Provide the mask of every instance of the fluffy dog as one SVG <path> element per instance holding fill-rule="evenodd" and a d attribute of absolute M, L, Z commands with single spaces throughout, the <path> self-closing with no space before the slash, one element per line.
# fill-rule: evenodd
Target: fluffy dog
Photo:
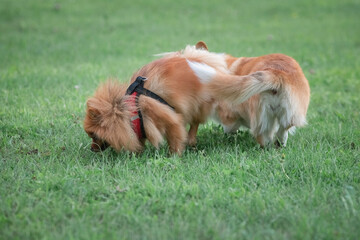
<path fill-rule="evenodd" d="M 181 154 L 186 144 L 196 145 L 196 134 L 199 124 L 205 122 L 213 108 L 214 100 L 210 92 L 201 80 L 204 76 L 198 78 L 188 64 L 193 62 L 193 67 L 202 63 L 207 65 L 201 65 L 202 69 L 208 68 L 205 74 L 216 70 L 223 73 L 227 72 L 226 62 L 222 56 L 189 46 L 182 51 L 166 54 L 161 58 L 146 65 L 136 72 L 131 79 L 131 85 L 118 83 L 114 81 L 109 81 L 99 87 L 94 96 L 88 99 L 84 125 L 84 129 L 92 140 L 91 150 L 96 151 L 103 150 L 110 146 L 117 151 L 126 150 L 133 152 L 141 152 L 147 139 L 156 149 L 166 137 L 171 152 Z M 190 129 L 187 135 L 185 126 L 190 123 Z"/>
<path fill-rule="evenodd" d="M 296 127 L 300 127 L 306 125 L 306 115 L 310 99 L 310 90 L 308 82 L 299 64 L 291 57 L 281 54 L 273 54 L 257 57 L 243 57 L 237 58 L 226 54 L 222 54 L 227 64 L 229 72 L 236 76 L 230 76 L 217 73 L 206 67 L 200 68 L 197 66 L 192 67 L 197 76 L 202 76 L 201 81 L 210 81 L 209 88 L 213 90 L 214 96 L 218 99 L 214 113 L 215 119 L 221 123 L 226 133 L 237 131 L 240 126 L 244 126 L 250 129 L 259 144 L 263 147 L 275 142 L 276 146 L 286 146 L 289 132 L 293 133 Z M 204 42 L 198 42 L 195 48 L 206 50 L 208 49 Z"/>

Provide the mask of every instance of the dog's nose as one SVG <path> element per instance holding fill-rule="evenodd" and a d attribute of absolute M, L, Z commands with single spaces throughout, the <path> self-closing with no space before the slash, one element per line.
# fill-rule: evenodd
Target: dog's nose
<path fill-rule="evenodd" d="M 100 151 L 98 147 L 91 146 L 91 148 L 90 148 L 92 152 L 99 152 Z"/>

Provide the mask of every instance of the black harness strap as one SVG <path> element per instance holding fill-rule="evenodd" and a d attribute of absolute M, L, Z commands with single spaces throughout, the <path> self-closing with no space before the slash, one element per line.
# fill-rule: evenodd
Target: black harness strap
<path fill-rule="evenodd" d="M 131 95 L 135 91 L 140 94 L 139 95 L 143 94 L 144 95 L 152 98 L 157 100 L 162 103 L 170 107 L 174 110 L 174 107 L 173 107 L 169 104 L 162 98 L 153 92 L 145 88 L 144 87 L 144 83 L 146 79 L 146 78 L 139 76 L 138 76 L 134 82 L 130 85 L 126 92 L 126 95 Z"/>
<path fill-rule="evenodd" d="M 137 112 L 140 120 L 140 127 L 143 139 L 144 138 L 146 138 L 146 135 L 144 127 L 142 114 L 140 110 L 140 109 L 139 107 Z M 137 92 L 136 94 L 135 103 L 137 107 L 138 105 L 139 97 L 141 94 Z"/>
<path fill-rule="evenodd" d="M 129 86 L 126 92 L 126 95 L 132 95 L 135 91 L 136 93 L 136 106 L 138 106 L 138 100 L 140 95 L 144 95 L 152 98 L 168 106 L 174 110 L 174 109 L 175 108 L 170 105 L 162 98 L 153 92 L 145 88 L 144 87 L 144 83 L 146 79 L 145 77 L 139 76 L 138 76 L 134 82 Z M 140 120 L 140 127 L 142 132 L 142 136 L 146 139 L 146 136 L 144 128 L 142 115 L 139 107 L 138 109 L 138 113 Z"/>

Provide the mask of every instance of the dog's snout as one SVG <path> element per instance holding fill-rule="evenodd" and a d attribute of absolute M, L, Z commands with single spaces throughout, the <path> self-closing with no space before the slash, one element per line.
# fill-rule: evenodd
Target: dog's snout
<path fill-rule="evenodd" d="M 90 149 L 92 150 L 90 151 L 97 152 L 98 152 L 106 150 L 109 146 L 109 144 L 108 143 L 104 141 L 105 142 L 103 142 L 100 144 L 99 144 L 95 142 L 93 142 Z"/>
<path fill-rule="evenodd" d="M 100 150 L 97 146 L 96 147 L 92 146 L 91 146 L 90 150 L 93 152 L 99 152 Z"/>

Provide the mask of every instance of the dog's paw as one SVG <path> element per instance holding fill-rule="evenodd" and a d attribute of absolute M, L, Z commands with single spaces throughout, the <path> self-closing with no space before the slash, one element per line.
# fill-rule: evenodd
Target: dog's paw
<path fill-rule="evenodd" d="M 275 139 L 274 145 L 277 149 L 286 147 L 286 144 L 281 143 L 278 139 L 276 141 Z"/>
<path fill-rule="evenodd" d="M 196 138 L 189 138 L 188 141 L 188 146 L 192 147 L 196 147 L 197 142 Z"/>

